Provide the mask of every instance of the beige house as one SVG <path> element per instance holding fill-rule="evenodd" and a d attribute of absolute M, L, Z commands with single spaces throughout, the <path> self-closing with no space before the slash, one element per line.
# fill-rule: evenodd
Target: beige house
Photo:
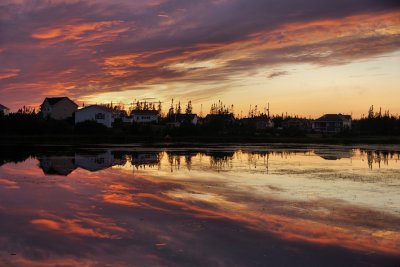
<path fill-rule="evenodd" d="M 71 100 L 67 97 L 57 97 L 53 98 L 46 98 L 41 106 L 41 111 L 43 118 L 51 118 L 57 120 L 63 120 L 72 117 L 74 113 L 78 108 L 78 105 Z"/>

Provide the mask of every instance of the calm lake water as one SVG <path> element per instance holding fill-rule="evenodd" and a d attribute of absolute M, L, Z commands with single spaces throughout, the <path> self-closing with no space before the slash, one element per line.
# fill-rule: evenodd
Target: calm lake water
<path fill-rule="evenodd" d="M 400 266 L 400 146 L 259 145 L 249 146 L 212 145 L 197 147 L 162 147 L 124 146 L 80 148 L 62 147 L 2 147 L 0 154 L 0 266 Z"/>

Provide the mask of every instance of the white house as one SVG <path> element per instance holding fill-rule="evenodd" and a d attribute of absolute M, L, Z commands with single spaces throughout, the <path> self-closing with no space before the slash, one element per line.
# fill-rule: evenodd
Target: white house
<path fill-rule="evenodd" d="M 3 113 L 4 115 L 8 115 L 10 111 L 10 109 L 5 106 L 4 106 L 0 104 L 0 113 Z"/>
<path fill-rule="evenodd" d="M 44 102 L 42 103 L 41 108 L 42 117 L 45 118 L 51 118 L 57 120 L 63 120 L 72 117 L 74 112 L 78 109 L 78 105 L 72 101 L 72 100 L 67 97 L 55 97 L 53 98 L 45 98 Z"/>
<path fill-rule="evenodd" d="M 132 118 L 135 123 L 145 123 L 158 122 L 160 116 L 159 111 L 155 110 L 133 110 L 131 113 Z"/>
<path fill-rule="evenodd" d="M 96 121 L 97 123 L 102 124 L 109 128 L 111 128 L 114 122 L 114 111 L 113 109 L 102 106 L 96 105 L 93 105 L 80 109 L 75 112 L 75 124 L 76 124 L 87 121 Z"/>

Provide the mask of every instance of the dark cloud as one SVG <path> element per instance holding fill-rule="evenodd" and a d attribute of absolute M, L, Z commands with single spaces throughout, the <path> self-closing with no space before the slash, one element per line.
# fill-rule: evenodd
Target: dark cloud
<path fill-rule="evenodd" d="M 269 79 L 273 79 L 280 76 L 288 75 L 290 73 L 286 71 L 274 71 L 270 72 L 267 76 Z"/>

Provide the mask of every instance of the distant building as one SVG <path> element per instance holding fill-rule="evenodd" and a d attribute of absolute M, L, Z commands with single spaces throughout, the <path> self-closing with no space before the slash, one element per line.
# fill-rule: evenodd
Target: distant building
<path fill-rule="evenodd" d="M 287 119 L 282 122 L 282 128 L 285 129 L 294 129 L 301 130 L 306 132 L 311 131 L 312 127 L 312 120 L 301 118 L 290 118 L 292 119 Z"/>
<path fill-rule="evenodd" d="M 45 98 L 45 99 L 41 106 L 41 113 L 44 119 L 45 118 L 51 118 L 57 120 L 62 120 L 67 119 L 73 116 L 73 113 L 78 109 L 78 105 L 71 100 L 67 97 L 55 97 L 53 98 Z"/>
<path fill-rule="evenodd" d="M 199 120 L 197 114 L 180 114 L 176 116 L 176 120 L 182 124 L 186 123 L 194 125 L 197 125 Z"/>
<path fill-rule="evenodd" d="M 113 109 L 103 106 L 96 105 L 92 105 L 87 107 L 80 109 L 75 112 L 75 124 L 81 123 L 87 121 L 94 121 L 100 124 L 102 124 L 108 128 L 112 128 L 114 121 L 114 115 L 115 111 Z"/>
<path fill-rule="evenodd" d="M 353 152 L 352 149 L 350 149 L 336 150 L 320 148 L 321 149 L 315 149 L 314 151 L 315 155 L 317 155 L 322 158 L 326 160 L 339 160 L 345 158 L 350 158 L 353 156 Z"/>
<path fill-rule="evenodd" d="M 259 130 L 264 130 L 274 128 L 274 122 L 266 115 L 259 115 L 261 116 L 257 116 L 248 118 L 244 118 L 240 120 L 240 123 L 245 126 L 255 127 L 254 128 L 254 129 Z"/>
<path fill-rule="evenodd" d="M 116 159 L 113 154 L 110 150 L 108 150 L 104 152 L 99 154 L 75 154 L 75 162 L 76 166 L 89 171 L 94 172 L 106 169 L 116 165 L 124 165 L 126 162 L 126 160 L 120 159 Z"/>
<path fill-rule="evenodd" d="M 0 113 L 3 113 L 4 115 L 8 115 L 10 111 L 10 109 L 5 106 L 0 104 Z"/>
<path fill-rule="evenodd" d="M 221 123 L 224 125 L 230 124 L 234 123 L 235 119 L 235 118 L 233 113 L 226 113 L 222 114 L 208 114 L 204 119 L 204 124 L 215 123 Z"/>
<path fill-rule="evenodd" d="M 167 119 L 167 125 L 174 127 L 179 127 L 183 124 L 193 125 L 197 125 L 199 122 L 199 117 L 196 115 L 198 114 L 176 114 L 169 116 Z"/>
<path fill-rule="evenodd" d="M 343 131 L 351 129 L 352 123 L 352 118 L 350 115 L 334 114 L 327 114 L 323 116 L 314 121 L 312 125 L 314 131 L 318 133 L 333 134 L 343 132 Z"/>
<path fill-rule="evenodd" d="M 131 113 L 132 118 L 134 123 L 151 123 L 155 122 L 156 123 L 159 121 L 160 115 L 159 111 L 155 110 L 133 110 Z"/>

